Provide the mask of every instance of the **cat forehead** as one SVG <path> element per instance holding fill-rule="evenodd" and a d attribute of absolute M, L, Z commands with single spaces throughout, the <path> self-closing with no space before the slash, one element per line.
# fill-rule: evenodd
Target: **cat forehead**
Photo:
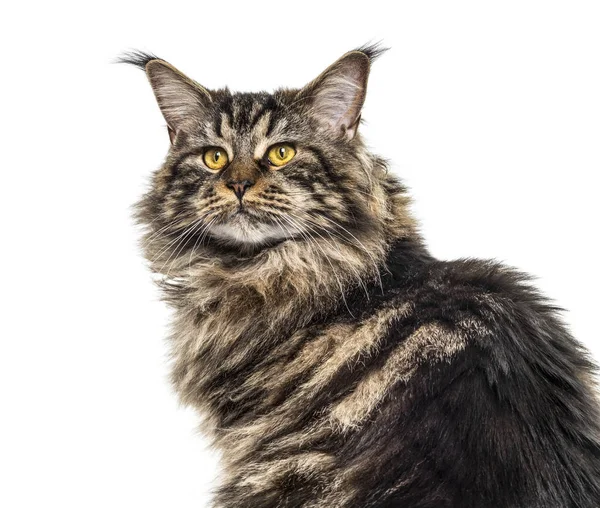
<path fill-rule="evenodd" d="M 226 89 L 217 91 L 212 93 L 214 109 L 216 116 L 225 115 L 229 123 L 231 128 L 238 130 L 254 126 L 259 120 L 262 115 L 267 115 L 274 112 L 280 115 L 284 113 L 291 113 L 289 108 L 294 92 L 285 90 L 278 90 L 272 93 L 264 92 L 231 92 Z"/>
<path fill-rule="evenodd" d="M 292 107 L 296 91 L 290 90 L 279 90 L 272 93 L 262 92 L 238 92 L 232 93 L 228 89 L 212 92 L 212 113 L 209 118 L 204 118 L 205 133 L 223 140 L 232 145 L 245 141 L 253 145 L 265 140 L 273 140 L 283 136 L 303 136 L 303 122 L 301 117 Z"/>

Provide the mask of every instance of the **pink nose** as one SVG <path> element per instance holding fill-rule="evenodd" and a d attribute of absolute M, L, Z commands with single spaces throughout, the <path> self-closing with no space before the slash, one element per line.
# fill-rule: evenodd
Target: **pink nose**
<path fill-rule="evenodd" d="M 226 186 L 231 189 L 232 189 L 234 193 L 240 202 L 247 189 L 254 185 L 254 182 L 249 180 L 245 180 L 241 181 L 231 181 L 227 182 Z"/>

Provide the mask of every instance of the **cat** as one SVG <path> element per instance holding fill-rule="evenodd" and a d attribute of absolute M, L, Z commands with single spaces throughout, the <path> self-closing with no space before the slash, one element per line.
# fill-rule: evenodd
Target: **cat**
<path fill-rule="evenodd" d="M 154 55 L 134 51 L 121 60 L 144 69 L 167 124 L 171 145 L 165 161 L 136 207 L 136 219 L 144 226 L 143 251 L 174 314 L 170 336 L 172 382 L 181 400 L 203 416 L 203 429 L 222 454 L 222 476 L 212 502 L 215 507 L 596 508 L 600 505 L 600 414 L 595 392 L 595 364 L 583 346 L 568 333 L 557 308 L 533 287 L 527 275 L 494 261 L 471 259 L 440 261 L 428 252 L 411 211 L 409 194 L 399 178 L 388 171 L 386 160 L 369 152 L 358 132 L 371 64 L 385 49 L 371 44 L 348 52 L 302 89 L 279 89 L 272 93 L 232 93 L 229 89 L 209 90 Z"/>

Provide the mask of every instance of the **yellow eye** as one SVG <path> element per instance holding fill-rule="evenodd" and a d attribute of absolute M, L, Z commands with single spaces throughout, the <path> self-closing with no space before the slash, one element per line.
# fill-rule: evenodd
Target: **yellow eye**
<path fill-rule="evenodd" d="M 284 165 L 288 163 L 295 156 L 296 152 L 292 146 L 288 144 L 278 144 L 271 147 L 268 151 L 267 155 L 269 163 L 273 166 L 279 167 Z"/>
<path fill-rule="evenodd" d="M 216 147 L 214 148 L 210 148 L 204 152 L 203 159 L 206 166 L 212 170 L 219 170 L 223 168 L 227 165 L 228 161 L 228 156 L 226 151 L 221 148 Z"/>

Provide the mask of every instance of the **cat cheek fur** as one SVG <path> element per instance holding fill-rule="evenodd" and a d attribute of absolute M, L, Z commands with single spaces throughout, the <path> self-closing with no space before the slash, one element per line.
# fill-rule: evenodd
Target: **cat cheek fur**
<path fill-rule="evenodd" d="M 183 402 L 198 409 L 204 417 L 203 429 L 222 452 L 223 473 L 213 506 L 307 507 L 514 508 L 597 508 L 600 497 L 600 418 L 593 379 L 596 370 L 586 351 L 566 330 L 555 307 L 531 287 L 527 276 L 496 262 L 479 260 L 438 261 L 426 249 L 409 209 L 410 200 L 402 183 L 387 171 L 386 161 L 368 152 L 358 131 L 370 66 L 382 49 L 369 45 L 346 54 L 301 90 L 282 89 L 271 93 L 232 93 L 227 89 L 209 91 L 154 55 L 134 53 L 123 60 L 145 69 L 169 128 L 172 145 L 164 165 L 155 173 L 150 190 L 137 205 L 137 219 L 145 228 L 142 246 L 164 296 L 174 310 L 170 336 L 173 384 Z M 263 157 L 276 142 L 296 145 L 296 158 L 275 172 Z M 211 173 L 201 162 L 205 147 L 220 147 L 229 154 L 230 168 Z M 251 182 L 240 199 L 231 188 L 245 181 Z"/>

